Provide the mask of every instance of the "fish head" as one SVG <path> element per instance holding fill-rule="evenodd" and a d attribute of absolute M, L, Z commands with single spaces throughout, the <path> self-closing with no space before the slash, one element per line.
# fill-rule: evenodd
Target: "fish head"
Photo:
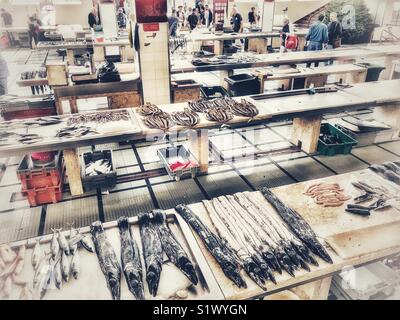
<path fill-rule="evenodd" d="M 120 298 L 120 278 L 117 273 L 112 272 L 108 272 L 107 277 L 107 282 L 109 286 L 109 288 L 112 294 L 113 299 L 115 300 L 119 300 Z"/>
<path fill-rule="evenodd" d="M 125 230 L 129 228 L 129 225 L 128 218 L 124 216 L 122 216 L 117 220 L 118 228 L 121 230 Z"/>
<path fill-rule="evenodd" d="M 161 270 L 161 265 L 160 267 L 150 266 L 146 276 L 146 278 L 148 285 L 150 293 L 154 296 L 156 296 L 158 288 L 160 278 Z"/>
<path fill-rule="evenodd" d="M 90 227 L 90 231 L 92 235 L 94 235 L 98 233 L 104 232 L 104 229 L 102 223 L 99 221 L 95 221 L 97 222 L 93 222 Z"/>
<path fill-rule="evenodd" d="M 135 293 L 135 297 L 140 300 L 144 300 L 144 292 L 142 278 L 142 274 L 139 272 L 130 272 L 128 275 L 128 282 L 129 286 L 134 293 Z"/>

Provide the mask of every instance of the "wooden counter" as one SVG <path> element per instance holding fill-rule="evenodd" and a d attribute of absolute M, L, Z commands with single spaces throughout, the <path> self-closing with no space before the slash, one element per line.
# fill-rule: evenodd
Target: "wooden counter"
<path fill-rule="evenodd" d="M 346 267 L 354 267 L 379 260 L 400 252 L 400 235 L 398 231 L 400 227 L 400 215 L 399 209 L 394 208 L 374 213 L 367 218 L 346 213 L 344 205 L 337 208 L 324 208 L 314 203 L 313 199 L 302 194 L 306 187 L 316 182 L 339 183 L 348 195 L 358 196 L 360 192 L 351 185 L 351 181 L 362 180 L 374 185 L 382 185 L 395 195 L 400 191 L 398 187 L 368 170 L 364 170 L 322 179 L 279 187 L 272 190 L 284 203 L 296 210 L 310 225 L 319 237 L 320 241 L 329 243 L 328 250 L 334 263 L 329 265 L 318 258 L 319 267 L 311 266 L 311 272 L 300 270 L 295 273 L 296 277 L 292 278 L 285 271 L 282 275 L 276 274 L 277 286 L 271 282 L 267 283 L 267 293 L 258 287 L 243 271 L 242 274 L 248 286 L 248 289 L 239 289 L 225 276 L 215 260 L 206 249 L 198 235 L 194 232 L 195 237 L 215 276 L 226 299 L 249 299 L 268 295 L 322 279 L 329 279 L 333 274 L 341 272 Z M 215 232 L 215 229 L 202 203 L 198 203 L 189 206 L 209 228 Z M 259 192 L 252 192 L 250 196 L 260 198 L 271 211 L 275 209 L 267 202 Z"/>

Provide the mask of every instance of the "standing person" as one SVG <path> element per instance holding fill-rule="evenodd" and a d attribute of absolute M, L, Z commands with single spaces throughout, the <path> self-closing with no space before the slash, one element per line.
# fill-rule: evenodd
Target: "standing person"
<path fill-rule="evenodd" d="M 341 23 L 338 20 L 337 13 L 333 11 L 330 15 L 330 22 L 328 25 L 328 37 L 329 39 L 328 44 L 328 48 L 333 49 L 339 48 L 341 45 L 341 38 L 343 31 Z"/>
<path fill-rule="evenodd" d="M 242 31 L 242 21 L 243 19 L 241 15 L 238 11 L 237 7 L 233 7 L 231 19 L 231 23 L 233 31 L 237 33 L 238 33 Z"/>
<path fill-rule="evenodd" d="M 202 24 L 206 26 L 206 27 L 210 27 L 213 23 L 213 14 L 211 10 L 210 10 L 208 5 L 205 5 L 205 9 L 203 15 Z"/>
<path fill-rule="evenodd" d="M 168 18 L 169 31 L 169 35 L 172 37 L 176 37 L 177 33 L 177 31 L 179 20 L 176 15 L 176 10 L 174 9 L 172 9 L 172 13 L 171 14 Z"/>
<path fill-rule="evenodd" d="M 6 27 L 12 27 L 13 23 L 13 20 L 12 15 L 3 8 L 0 11 L 0 15 L 2 19 L 2 26 Z M 15 40 L 12 32 L 7 31 L 7 36 L 9 40 L 10 45 L 13 46 L 15 42 Z"/>
<path fill-rule="evenodd" d="M 179 23 L 182 25 L 184 25 L 185 21 L 185 13 L 182 5 L 180 5 L 179 7 L 178 5 L 177 18 L 179 19 Z"/>
<path fill-rule="evenodd" d="M 201 0 L 197 2 L 196 7 L 197 8 L 199 13 L 203 11 L 204 11 L 205 8 L 204 1 Z"/>
<path fill-rule="evenodd" d="M 90 27 L 90 28 L 94 28 L 99 25 L 101 24 L 99 16 L 96 8 L 94 6 L 92 10 L 89 14 L 88 17 L 88 23 Z"/>
<path fill-rule="evenodd" d="M 318 21 L 317 21 L 311 25 L 310 29 L 306 37 L 306 41 L 308 42 L 308 51 L 317 51 L 321 50 L 328 45 L 328 30 L 327 26 L 323 22 L 324 18 L 325 20 L 325 16 L 326 15 L 322 14 L 318 16 Z M 315 62 L 315 67 L 319 66 L 319 62 Z M 311 67 L 311 63 L 307 63 L 307 67 Z"/>
<path fill-rule="evenodd" d="M 34 48 L 32 41 L 34 41 L 35 45 L 36 46 L 38 42 L 37 36 L 35 32 L 35 20 L 33 16 L 32 16 L 28 18 L 28 26 L 29 44 L 31 49 L 35 49 Z"/>
<path fill-rule="evenodd" d="M 288 18 L 284 18 L 283 22 L 283 26 L 281 32 L 281 38 L 282 42 L 281 43 L 280 52 L 282 53 L 287 51 L 286 48 L 286 40 L 290 33 L 290 28 L 289 24 L 290 22 Z"/>
<path fill-rule="evenodd" d="M 248 22 L 251 24 L 255 24 L 257 23 L 256 19 L 256 15 L 257 16 L 255 11 L 255 7 L 252 7 L 250 12 L 248 14 Z"/>
<path fill-rule="evenodd" d="M 9 72 L 6 60 L 5 60 L 0 51 L 0 96 L 5 95 L 8 93 L 7 87 L 7 83 L 9 74 Z"/>
<path fill-rule="evenodd" d="M 197 26 L 199 21 L 197 14 L 197 9 L 193 9 L 191 14 L 188 17 L 188 25 L 189 23 L 190 30 L 194 30 Z"/>
<path fill-rule="evenodd" d="M 120 7 L 118 10 L 117 16 L 118 26 L 121 29 L 125 29 L 126 27 L 127 21 L 126 12 L 125 14 L 124 8 Z"/>

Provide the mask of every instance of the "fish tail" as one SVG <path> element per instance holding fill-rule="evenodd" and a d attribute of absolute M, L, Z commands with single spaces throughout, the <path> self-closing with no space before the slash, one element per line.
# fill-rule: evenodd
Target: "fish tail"
<path fill-rule="evenodd" d="M 122 231 L 124 231 L 128 230 L 129 226 L 128 218 L 124 216 L 123 216 L 119 218 L 117 222 L 118 226 L 118 228 Z"/>

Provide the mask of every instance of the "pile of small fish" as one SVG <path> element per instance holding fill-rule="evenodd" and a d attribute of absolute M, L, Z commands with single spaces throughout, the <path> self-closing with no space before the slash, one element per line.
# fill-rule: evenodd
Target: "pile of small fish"
<path fill-rule="evenodd" d="M 25 252 L 26 248 L 25 245 L 21 245 L 16 252 L 8 245 L 4 244 L 0 246 L 0 298 L 10 298 L 11 293 L 14 285 L 18 286 L 22 288 L 20 296 L 20 299 L 29 299 L 29 296 L 31 296 L 31 291 L 28 285 L 28 281 L 21 277 L 21 273 L 24 266 L 25 260 Z"/>
<path fill-rule="evenodd" d="M 68 240 L 64 233 L 61 233 L 62 229 L 57 229 L 53 230 L 53 234 L 50 245 L 50 253 L 44 252 L 40 244 L 40 239 L 36 239 L 36 243 L 33 250 L 31 258 L 31 262 L 35 272 L 33 282 L 33 297 L 43 298 L 49 288 L 54 286 L 61 291 L 63 282 L 68 282 L 71 274 L 77 280 L 80 272 L 80 257 L 78 248 L 82 247 L 91 252 L 95 252 L 90 239 L 71 226 Z"/>
<path fill-rule="evenodd" d="M 160 130 L 165 131 L 174 126 L 175 125 L 171 118 L 169 114 L 165 112 L 160 112 L 162 113 L 153 114 L 145 117 L 143 121 L 146 126 L 151 129 L 156 129 Z"/>
<path fill-rule="evenodd" d="M 89 134 L 97 134 L 98 132 L 92 128 L 87 126 L 74 124 L 76 125 L 73 125 L 67 126 L 58 130 L 56 134 L 56 137 L 72 138 L 85 136 Z"/>
<path fill-rule="evenodd" d="M 274 272 L 282 273 L 283 269 L 294 278 L 295 271 L 301 268 L 310 272 L 310 264 L 318 267 L 318 263 L 313 254 L 317 255 L 327 262 L 332 263 L 330 256 L 324 248 L 318 241 L 310 226 L 294 211 L 288 208 L 267 189 L 263 189 L 262 193 L 275 209 L 274 211 L 267 209 L 264 202 L 248 192 L 236 194 L 232 196 L 224 196 L 203 202 L 210 219 L 218 234 L 214 234 L 189 208 L 183 205 L 176 206 L 176 210 L 201 238 L 209 251 L 220 265 L 225 275 L 241 288 L 246 288 L 247 285 L 240 273 L 241 268 L 261 289 L 266 290 L 265 281 L 276 283 Z"/>
<path fill-rule="evenodd" d="M 172 120 L 177 124 L 182 126 L 193 127 L 199 123 L 200 119 L 199 115 L 195 112 L 185 107 L 184 111 L 178 112 L 173 112 L 171 115 Z"/>
<path fill-rule="evenodd" d="M 233 114 L 230 110 L 223 107 L 217 107 L 209 109 L 208 109 L 205 113 L 207 120 L 219 123 L 224 124 L 228 122 L 233 119 L 234 115 Z"/>
<path fill-rule="evenodd" d="M 343 142 L 343 141 L 340 137 L 340 136 L 336 134 L 333 134 L 321 133 L 319 139 L 322 141 L 326 144 L 331 145 L 342 144 Z"/>
<path fill-rule="evenodd" d="M 145 103 L 147 104 L 142 105 L 136 109 L 139 114 L 143 116 L 147 116 L 159 114 L 163 113 L 163 112 L 160 108 L 155 105 L 150 103 Z"/>
<path fill-rule="evenodd" d="M 41 79 L 45 79 L 47 76 L 47 70 L 45 69 L 41 69 L 39 70 L 35 70 L 24 72 L 21 73 L 20 79 L 23 80 L 28 80 L 37 78 Z"/>
<path fill-rule="evenodd" d="M 189 108 L 194 112 L 205 113 L 211 109 L 223 109 L 229 111 L 233 114 L 239 116 L 252 118 L 258 115 L 259 111 L 254 105 L 244 99 L 239 102 L 229 97 L 224 97 L 222 98 L 218 98 L 211 100 L 205 100 L 201 99 L 197 101 L 189 101 L 188 104 Z"/>
<path fill-rule="evenodd" d="M 88 176 L 95 176 L 100 175 L 107 174 L 112 172 L 112 168 L 111 159 L 101 159 L 96 161 L 90 162 L 85 165 L 85 175 Z"/>
<path fill-rule="evenodd" d="M 362 181 L 357 181 L 352 183 L 353 186 L 363 192 L 360 196 L 354 198 L 354 204 L 347 204 L 346 212 L 362 216 L 370 216 L 371 212 L 381 210 L 392 207 L 388 202 L 390 199 L 390 192 L 383 187 L 373 187 Z M 369 205 L 365 204 L 369 202 L 371 203 Z"/>
<path fill-rule="evenodd" d="M 230 99 L 225 99 L 227 102 L 232 113 L 237 116 L 253 118 L 259 114 L 259 110 L 251 103 L 243 98 L 240 103 L 234 100 L 229 98 Z"/>
<path fill-rule="evenodd" d="M 316 183 L 318 184 L 313 184 L 308 187 L 303 194 L 307 195 L 313 198 L 316 204 L 322 205 L 325 207 L 339 207 L 343 205 L 347 201 L 351 199 L 351 196 L 346 195 L 340 185 L 336 183 L 332 184 L 322 183 Z"/>
<path fill-rule="evenodd" d="M 386 162 L 381 165 L 374 165 L 370 166 L 370 170 L 371 170 L 386 179 L 398 185 L 400 185 L 400 161 L 395 161 L 393 162 Z"/>
<path fill-rule="evenodd" d="M 32 120 L 28 120 L 24 122 L 24 124 L 29 126 L 33 125 L 37 125 L 44 126 L 58 124 L 62 122 L 61 118 L 58 116 L 51 116 L 47 117 L 44 117 Z"/>
<path fill-rule="evenodd" d="M 119 121 L 126 121 L 130 120 L 129 114 L 125 109 L 120 111 L 113 111 L 99 112 L 79 114 L 69 117 L 67 124 L 68 126 L 89 123 L 87 122 L 104 123 Z"/>
<path fill-rule="evenodd" d="M 91 231 L 96 251 L 101 269 L 106 278 L 108 287 L 114 300 L 120 300 L 120 282 L 123 271 L 129 289 L 136 299 L 143 300 L 145 296 L 144 291 L 143 275 L 139 249 L 131 231 L 128 219 L 126 217 L 122 217 L 117 220 L 121 244 L 121 255 L 122 269 L 114 250 L 108 240 L 101 222 L 97 221 L 91 225 Z M 139 225 L 144 257 L 146 274 L 146 279 L 150 294 L 156 297 L 163 265 L 163 254 L 165 253 L 171 262 L 196 286 L 198 282 L 198 278 L 193 264 L 186 253 L 170 230 L 166 222 L 166 216 L 162 211 L 156 210 L 151 213 L 139 214 Z"/>
<path fill-rule="evenodd" d="M 206 112 L 206 110 L 210 108 L 210 101 L 201 99 L 200 100 L 194 101 L 189 101 L 188 104 L 189 108 L 193 111 L 195 112 L 202 113 Z"/>

